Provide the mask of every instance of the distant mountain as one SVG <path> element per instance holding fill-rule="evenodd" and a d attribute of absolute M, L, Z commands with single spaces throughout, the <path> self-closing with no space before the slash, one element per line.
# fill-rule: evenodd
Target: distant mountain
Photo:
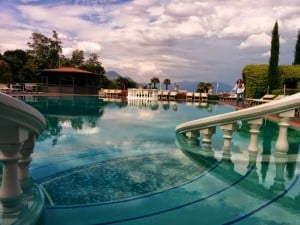
<path fill-rule="evenodd" d="M 215 94 L 217 90 L 218 93 L 226 92 L 225 93 L 231 92 L 234 87 L 234 85 L 231 85 L 220 82 L 212 82 L 212 83 L 214 87 L 214 92 Z M 218 88 L 217 86 L 218 83 Z"/>
<path fill-rule="evenodd" d="M 234 86 L 230 85 L 220 82 L 211 82 L 213 86 L 213 93 L 219 92 L 217 93 L 225 92 L 227 93 L 231 91 L 233 87 Z M 192 91 L 196 91 L 197 89 L 198 82 L 192 81 L 182 81 L 177 83 L 175 83 L 179 85 L 179 89 L 182 90 Z M 170 89 L 173 89 L 173 85 L 171 85 Z M 218 83 L 218 88 L 217 86 Z"/>
<path fill-rule="evenodd" d="M 120 77 L 122 77 L 120 74 L 114 71 L 107 71 L 105 74 L 106 77 L 111 80 L 114 80 Z"/>
<path fill-rule="evenodd" d="M 220 82 L 211 82 L 213 85 L 213 93 L 216 93 L 216 91 L 219 93 L 223 92 L 227 93 L 231 91 L 233 87 L 234 86 L 230 85 Z M 182 82 L 178 82 L 175 84 L 179 85 L 179 89 L 182 90 L 186 90 L 192 92 L 196 91 L 198 82 L 194 81 L 180 81 Z M 108 79 L 113 80 L 115 80 L 120 77 L 124 77 L 118 73 L 114 71 L 107 71 L 105 75 Z M 174 83 L 173 83 L 169 86 L 169 90 L 173 90 L 174 86 Z M 164 89 L 165 87 L 165 85 L 161 84 L 161 88 Z M 217 86 L 218 83 L 218 88 Z"/>

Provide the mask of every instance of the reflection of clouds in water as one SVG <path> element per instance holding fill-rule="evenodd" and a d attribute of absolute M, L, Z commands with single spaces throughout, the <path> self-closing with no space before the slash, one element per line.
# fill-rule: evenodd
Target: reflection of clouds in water
<path fill-rule="evenodd" d="M 100 132 L 100 127 L 91 127 L 84 123 L 82 126 L 82 129 L 73 129 L 72 126 L 71 121 L 64 121 L 60 123 L 61 127 L 63 127 L 63 129 L 68 129 L 68 132 L 65 136 L 76 135 L 76 134 L 85 135 L 96 134 Z M 71 128 L 69 129 L 67 128 Z"/>
<path fill-rule="evenodd" d="M 77 130 L 76 133 L 81 134 L 89 135 L 91 134 L 95 134 L 100 132 L 100 128 L 98 127 L 91 128 L 89 127 L 85 127 L 85 128 L 81 130 Z"/>
<path fill-rule="evenodd" d="M 111 151 L 111 149 L 116 149 L 119 151 L 129 152 L 136 151 L 140 151 L 149 153 L 154 152 L 168 151 L 169 150 L 165 144 L 163 143 L 157 142 L 153 142 L 153 140 L 149 141 L 142 139 L 123 139 L 123 140 L 111 138 L 105 138 L 105 142 L 102 145 L 104 144 L 106 150 Z"/>
<path fill-rule="evenodd" d="M 142 110 L 144 109 L 138 110 L 134 109 L 134 113 L 131 111 L 126 111 L 122 110 L 118 111 L 106 111 L 106 112 L 101 119 L 102 120 L 125 120 L 131 119 L 133 121 L 137 119 L 142 120 L 150 120 L 156 118 L 159 113 L 158 111 L 146 110 Z"/>
<path fill-rule="evenodd" d="M 60 126 L 69 128 L 73 127 L 71 125 L 71 121 L 67 120 L 69 121 L 65 121 L 59 122 Z"/>

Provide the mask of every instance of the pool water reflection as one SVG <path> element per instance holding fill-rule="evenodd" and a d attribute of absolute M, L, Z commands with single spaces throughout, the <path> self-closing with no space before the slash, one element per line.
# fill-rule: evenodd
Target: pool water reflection
<path fill-rule="evenodd" d="M 278 125 L 266 120 L 261 130 L 260 139 L 261 153 L 257 156 L 250 156 L 247 151 L 249 136 L 248 124 L 243 120 L 240 128 L 234 133 L 231 154 L 227 156 L 222 150 L 222 133 L 218 128 L 213 138 L 211 148 L 190 147 L 183 137 L 175 137 L 175 128 L 179 123 L 236 110 L 232 107 L 210 103 L 142 102 L 108 102 L 95 97 L 64 96 L 66 97 L 33 97 L 23 100 L 39 110 L 45 115 L 48 124 L 47 128 L 37 141 L 31 167 L 31 174 L 34 180 L 42 186 L 46 197 L 45 224 L 182 224 L 296 224 L 299 219 L 300 192 L 298 158 L 300 136 L 297 130 L 289 129 L 289 140 L 290 148 L 288 156 L 281 158 L 273 154 L 274 141 L 278 131 Z"/>

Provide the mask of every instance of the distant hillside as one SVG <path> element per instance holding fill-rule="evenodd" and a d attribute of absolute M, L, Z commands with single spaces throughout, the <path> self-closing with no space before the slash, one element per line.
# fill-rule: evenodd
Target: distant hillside
<path fill-rule="evenodd" d="M 213 91 L 215 94 L 217 90 L 218 93 L 222 92 L 226 92 L 226 93 L 231 91 L 233 87 L 234 86 L 230 85 L 220 82 L 218 82 L 218 89 L 217 86 L 217 82 L 212 82 L 213 87 Z M 181 82 L 175 83 L 179 85 L 179 89 L 183 90 L 192 91 L 196 91 L 198 82 L 183 81 Z M 173 89 L 173 85 L 171 85 L 170 89 Z"/>
<path fill-rule="evenodd" d="M 114 71 L 107 71 L 105 74 L 106 77 L 111 80 L 114 80 L 120 77 L 122 77 L 120 74 Z"/>
<path fill-rule="evenodd" d="M 175 83 L 178 84 L 180 90 L 186 90 L 191 92 L 196 91 L 198 82 L 192 81 L 183 81 Z M 219 85 L 217 89 L 217 82 L 212 82 L 214 88 L 213 91 L 215 94 L 217 90 L 219 92 L 217 93 L 225 92 L 227 93 L 231 91 L 233 87 L 234 86 L 230 85 L 220 82 L 218 83 Z M 118 73 L 114 71 L 107 71 L 105 75 L 107 78 L 111 80 L 115 80 L 120 77 L 124 77 Z M 174 86 L 173 82 L 169 87 L 169 90 L 173 90 Z M 161 84 L 161 88 L 164 89 L 165 87 L 165 85 Z"/>

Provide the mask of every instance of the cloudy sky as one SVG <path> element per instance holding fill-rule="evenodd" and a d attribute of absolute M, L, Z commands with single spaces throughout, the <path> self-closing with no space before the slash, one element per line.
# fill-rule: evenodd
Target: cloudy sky
<path fill-rule="evenodd" d="M 113 70 L 124 76 L 128 76 L 139 82 L 148 82 L 153 77 L 159 77 L 162 82 L 166 78 L 170 79 L 172 83 L 182 81 L 200 81 L 207 82 L 220 81 L 230 84 L 240 77 L 244 66 L 250 64 L 268 64 L 272 31 L 276 20 L 278 21 L 280 38 L 280 64 L 289 64 L 293 63 L 295 46 L 300 25 L 300 7 L 299 0 L 135 0 L 8 0 L 0 0 L 0 51 L 19 49 L 27 49 L 27 45 L 33 32 L 39 32 L 48 37 L 52 37 L 52 30 L 56 31 L 63 43 L 63 54 L 68 57 L 74 49 L 84 50 L 87 58 L 92 53 L 97 53 L 106 71 Z"/>

